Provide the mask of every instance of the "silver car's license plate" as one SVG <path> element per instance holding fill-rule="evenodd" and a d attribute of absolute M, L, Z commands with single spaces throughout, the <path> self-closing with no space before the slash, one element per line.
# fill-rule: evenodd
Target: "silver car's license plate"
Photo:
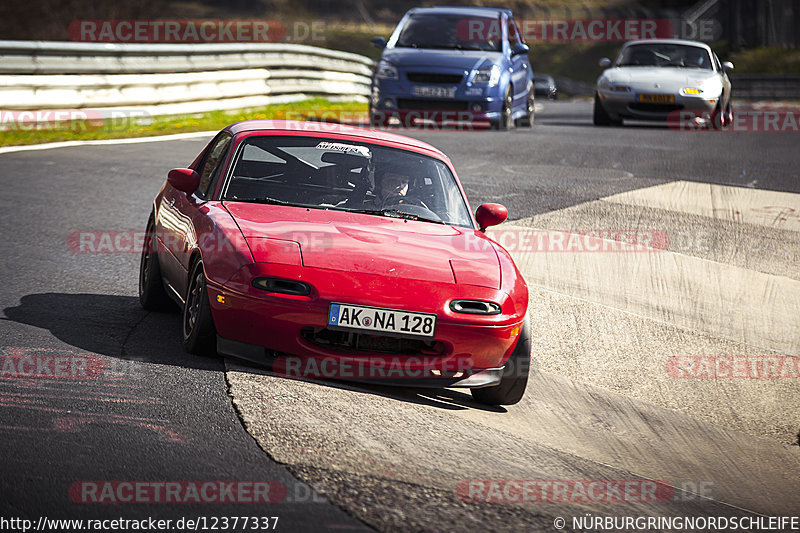
<path fill-rule="evenodd" d="M 456 89 L 452 87 L 424 86 L 415 86 L 412 93 L 416 96 L 444 98 L 455 98 Z"/>
<path fill-rule="evenodd" d="M 362 332 L 380 335 L 432 339 L 434 334 L 436 318 L 436 314 L 409 312 L 405 311 L 337 303 L 332 303 L 329 308 L 328 325 L 331 329 L 337 329 Z"/>

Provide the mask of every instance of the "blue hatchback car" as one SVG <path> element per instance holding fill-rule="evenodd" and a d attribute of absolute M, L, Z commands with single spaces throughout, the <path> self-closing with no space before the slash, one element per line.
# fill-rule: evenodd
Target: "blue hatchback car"
<path fill-rule="evenodd" d="M 412 8 L 405 14 L 388 41 L 381 37 L 372 38 L 372 44 L 384 50 L 373 76 L 370 101 L 370 115 L 373 126 L 385 126 L 399 120 L 402 125 L 410 126 L 425 120 L 441 123 L 452 122 L 476 124 L 483 123 L 497 129 L 508 129 L 515 125 L 532 126 L 534 117 L 533 73 L 528 58 L 529 48 L 524 42 L 509 9 L 471 7 Z"/>

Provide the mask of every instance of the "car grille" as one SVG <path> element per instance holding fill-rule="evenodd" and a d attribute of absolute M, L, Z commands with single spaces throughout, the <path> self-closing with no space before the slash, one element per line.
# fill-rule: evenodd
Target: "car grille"
<path fill-rule="evenodd" d="M 409 72 L 407 75 L 408 80 L 412 82 L 423 83 L 459 84 L 463 78 L 463 74 L 453 74 L 431 73 L 421 73 Z"/>
<path fill-rule="evenodd" d="M 643 103 L 632 103 L 628 106 L 631 111 L 656 112 L 667 113 L 682 110 L 685 106 L 677 104 L 665 104 Z"/>
<path fill-rule="evenodd" d="M 351 352 L 372 352 L 413 356 L 428 356 L 437 357 L 445 354 L 446 348 L 443 342 L 399 338 L 376 335 L 372 335 L 321 328 L 302 328 L 301 337 L 315 345 L 330 349 L 344 350 Z"/>
<path fill-rule="evenodd" d="M 440 111 L 461 111 L 468 110 L 468 102 L 453 100 L 422 100 L 403 98 L 397 99 L 398 109 L 405 110 Z"/>

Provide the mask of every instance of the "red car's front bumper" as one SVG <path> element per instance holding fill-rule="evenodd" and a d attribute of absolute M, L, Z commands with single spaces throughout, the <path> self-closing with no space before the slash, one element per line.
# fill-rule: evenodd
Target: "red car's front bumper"
<path fill-rule="evenodd" d="M 484 287 L 391 278 L 323 269 L 303 268 L 301 280 L 313 288 L 308 296 L 269 293 L 252 287 L 253 269 L 261 269 L 272 277 L 299 280 L 297 266 L 271 265 L 246 267 L 223 286 L 209 281 L 208 288 L 214 322 L 219 336 L 218 351 L 271 365 L 275 371 L 294 377 L 354 379 L 392 384 L 443 384 L 447 386 L 466 380 L 461 386 L 484 386 L 494 384 L 499 378 L 499 370 L 515 348 L 527 304 L 527 293 L 516 301 L 503 291 Z M 437 314 L 433 342 L 404 341 L 362 334 L 347 346 L 330 340 L 341 340 L 341 334 L 327 329 L 328 310 L 332 302 L 346 303 Z M 494 301 L 501 305 L 502 313 L 490 316 L 457 314 L 449 308 L 449 301 L 462 298 Z"/>

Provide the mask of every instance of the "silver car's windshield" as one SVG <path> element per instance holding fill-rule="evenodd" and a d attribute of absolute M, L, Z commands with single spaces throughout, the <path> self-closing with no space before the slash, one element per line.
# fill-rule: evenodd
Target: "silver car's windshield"
<path fill-rule="evenodd" d="M 628 46 L 624 49 L 617 61 L 616 66 L 635 66 L 693 68 L 713 71 L 712 60 L 706 49 L 700 47 L 688 45 L 664 43 L 646 43 Z"/>
<path fill-rule="evenodd" d="M 223 193 L 223 200 L 261 203 L 358 212 L 381 216 L 397 217 L 456 226 L 473 227 L 467 205 L 452 173 L 443 161 L 413 152 L 349 140 L 299 136 L 253 136 L 244 140 L 238 148 L 231 175 Z"/>

